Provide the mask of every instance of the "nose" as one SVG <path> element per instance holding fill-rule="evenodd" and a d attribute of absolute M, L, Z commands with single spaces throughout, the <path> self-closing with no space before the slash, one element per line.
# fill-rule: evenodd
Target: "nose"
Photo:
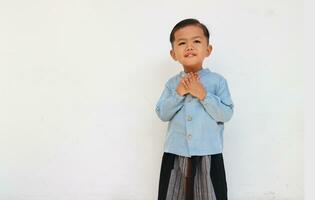
<path fill-rule="evenodd" d="M 186 51 L 193 50 L 194 48 L 194 47 L 192 42 L 188 42 L 187 45 Z"/>

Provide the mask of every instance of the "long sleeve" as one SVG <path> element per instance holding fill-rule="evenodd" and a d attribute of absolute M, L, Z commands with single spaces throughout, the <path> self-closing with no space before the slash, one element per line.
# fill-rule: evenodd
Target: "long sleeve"
<path fill-rule="evenodd" d="M 233 114 L 233 110 L 234 106 L 231 97 L 226 80 L 223 77 L 220 82 L 219 87 L 215 95 L 208 92 L 204 100 L 200 101 L 203 106 L 208 114 L 215 120 L 218 122 L 226 122 L 230 120 Z"/>
<path fill-rule="evenodd" d="M 168 84 L 166 84 L 161 96 L 156 106 L 156 108 L 155 110 L 159 118 L 163 121 L 167 121 L 171 120 L 174 115 L 183 107 L 185 98 L 184 96 L 180 96 L 176 91 L 176 90 L 169 88 Z"/>

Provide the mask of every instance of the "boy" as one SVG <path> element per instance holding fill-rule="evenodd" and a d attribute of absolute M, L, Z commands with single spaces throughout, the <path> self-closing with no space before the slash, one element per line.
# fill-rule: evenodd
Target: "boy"
<path fill-rule="evenodd" d="M 185 70 L 169 79 L 155 109 L 158 116 L 162 121 L 169 121 L 168 126 L 161 167 L 158 197 L 159 200 L 171 200 L 175 199 L 186 200 L 227 200 L 227 188 L 225 172 L 222 152 L 223 150 L 223 137 L 224 123 L 230 120 L 232 116 L 234 107 L 228 87 L 227 83 L 224 77 L 203 67 L 203 60 L 211 54 L 212 47 L 209 43 L 209 32 L 205 25 L 194 19 L 185 19 L 175 25 L 170 35 L 170 40 L 172 47 L 170 53 L 172 58 L 180 63 Z"/>

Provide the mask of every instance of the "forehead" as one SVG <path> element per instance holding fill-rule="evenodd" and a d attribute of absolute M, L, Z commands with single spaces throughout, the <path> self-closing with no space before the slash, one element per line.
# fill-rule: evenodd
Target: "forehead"
<path fill-rule="evenodd" d="M 174 35 L 175 40 L 188 39 L 194 38 L 197 37 L 205 37 L 203 31 L 201 27 L 194 25 L 189 25 L 191 26 L 187 26 L 180 29 L 175 32 Z"/>

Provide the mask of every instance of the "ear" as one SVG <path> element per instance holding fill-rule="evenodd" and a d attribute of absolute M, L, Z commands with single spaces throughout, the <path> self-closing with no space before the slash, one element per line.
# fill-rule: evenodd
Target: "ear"
<path fill-rule="evenodd" d="M 172 49 L 171 48 L 170 53 L 171 57 L 176 61 L 177 61 L 176 55 L 174 50 Z"/>
<path fill-rule="evenodd" d="M 207 57 L 210 56 L 211 53 L 213 48 L 211 44 L 209 44 L 207 48 Z"/>

